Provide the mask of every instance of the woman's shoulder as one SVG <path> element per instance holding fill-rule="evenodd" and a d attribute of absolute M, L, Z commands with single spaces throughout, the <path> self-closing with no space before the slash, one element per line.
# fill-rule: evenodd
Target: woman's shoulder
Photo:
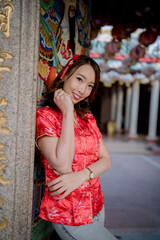
<path fill-rule="evenodd" d="M 57 109 L 52 109 L 51 107 L 47 106 L 42 106 L 44 107 L 40 107 L 37 109 L 37 113 L 38 115 L 49 116 L 47 117 L 52 116 L 53 117 L 54 116 L 55 117 L 60 115 L 60 111 Z"/>

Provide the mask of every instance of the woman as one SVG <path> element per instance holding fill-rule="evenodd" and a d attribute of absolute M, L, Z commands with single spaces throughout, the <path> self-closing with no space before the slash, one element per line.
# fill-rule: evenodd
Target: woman
<path fill-rule="evenodd" d="M 44 196 L 41 202 L 40 212 L 39 217 L 52 222 L 54 227 L 61 239 L 67 240 L 70 239 L 82 240 L 89 239 L 101 240 L 105 239 L 112 240 L 116 238 L 104 227 L 104 201 L 99 179 L 99 176 L 111 168 L 111 161 L 109 153 L 105 145 L 93 114 L 89 111 L 89 106 L 93 99 L 98 86 L 100 75 L 100 69 L 96 62 L 88 56 L 80 55 L 75 55 L 58 75 L 47 93 L 45 97 L 45 106 L 37 109 L 36 136 L 36 143 L 41 153 L 41 158 L 44 165 L 46 183 Z"/>

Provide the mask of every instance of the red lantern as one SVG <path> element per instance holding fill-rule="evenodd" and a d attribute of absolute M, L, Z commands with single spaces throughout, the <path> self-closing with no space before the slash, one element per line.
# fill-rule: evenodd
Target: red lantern
<path fill-rule="evenodd" d="M 115 53 L 119 52 L 120 48 L 121 47 L 119 42 L 114 39 L 112 41 L 107 43 L 105 47 L 105 51 L 110 55 L 114 55 Z"/>
<path fill-rule="evenodd" d="M 142 46 L 138 45 L 136 47 L 132 48 L 129 55 L 131 55 L 129 56 L 135 60 L 138 60 L 139 58 L 144 57 L 145 53 L 145 50 Z"/>
<path fill-rule="evenodd" d="M 120 40 L 125 39 L 129 37 L 129 33 L 128 33 L 123 25 L 119 24 L 120 25 L 116 25 L 112 28 L 112 32 L 111 32 L 114 39 L 117 39 L 118 41 L 122 41 Z"/>
<path fill-rule="evenodd" d="M 142 32 L 139 36 L 139 43 L 146 47 L 151 44 L 155 42 L 158 36 L 157 32 L 153 31 L 146 30 L 148 31 Z"/>

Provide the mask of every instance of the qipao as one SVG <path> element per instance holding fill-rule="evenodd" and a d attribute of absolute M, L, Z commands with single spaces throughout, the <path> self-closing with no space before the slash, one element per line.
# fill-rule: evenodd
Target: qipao
<path fill-rule="evenodd" d="M 45 220 L 61 224 L 76 226 L 92 223 L 93 221 L 93 217 L 96 216 L 103 207 L 104 201 L 103 194 L 101 189 L 99 177 L 95 178 L 91 180 L 91 184 L 87 181 L 63 199 L 56 201 L 59 196 L 50 196 L 50 194 L 47 187 L 45 187 L 45 192 L 41 202 L 40 212 L 39 217 Z M 85 168 L 91 164 L 98 160 L 100 139 L 102 136 L 97 125 L 94 115 L 90 113 L 85 113 L 86 121 L 82 120 L 76 113 L 76 117 L 79 127 L 74 122 L 75 140 L 75 153 L 72 166 L 72 171 L 79 171 Z M 38 148 L 37 139 L 43 136 L 47 135 L 59 138 L 61 134 L 62 119 L 63 115 L 61 111 L 57 109 L 52 109 L 48 106 L 42 107 L 37 110 L 36 123 L 36 144 Z M 45 171 L 45 180 L 46 184 L 52 180 L 58 177 L 54 169 L 41 153 L 41 159 L 43 163 Z"/>

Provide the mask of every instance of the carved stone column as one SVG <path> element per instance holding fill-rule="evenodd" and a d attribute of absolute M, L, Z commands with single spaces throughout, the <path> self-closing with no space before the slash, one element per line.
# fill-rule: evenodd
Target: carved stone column
<path fill-rule="evenodd" d="M 126 92 L 126 98 L 125 113 L 125 123 L 124 121 L 125 132 L 128 133 L 129 131 L 130 116 L 131 104 L 132 89 L 132 86 L 128 86 L 130 87 L 127 87 Z"/>
<path fill-rule="evenodd" d="M 117 99 L 115 86 L 112 86 L 111 99 L 111 120 L 113 123 L 116 119 L 116 115 L 117 103 Z"/>
<path fill-rule="evenodd" d="M 153 83 L 151 93 L 150 105 L 149 122 L 148 136 L 147 136 L 146 140 L 150 142 L 154 142 L 158 140 L 157 134 L 156 133 L 157 129 L 158 113 L 159 99 L 160 89 L 160 85 L 158 80 L 157 80 Z"/>
<path fill-rule="evenodd" d="M 30 1 L 26 0 L 0 1 L 0 208 L 0 239 L 7 240 L 30 240 L 32 213 L 32 201 L 33 181 L 35 138 L 35 121 L 36 103 L 37 81 L 37 71 L 39 47 L 39 24 L 40 2 L 39 0 Z"/>
<path fill-rule="evenodd" d="M 124 95 L 122 86 L 119 85 L 118 88 L 117 104 L 117 108 L 116 123 L 116 133 L 121 133 L 122 131 L 122 116 L 123 112 L 122 114 L 123 108 L 123 99 Z"/>
<path fill-rule="evenodd" d="M 137 139 L 138 135 L 137 137 L 137 129 L 138 117 L 139 103 L 139 99 L 140 85 L 138 81 L 135 81 L 133 84 L 132 95 L 131 112 L 130 125 L 129 129 L 129 133 L 128 138 L 131 139 Z"/>

